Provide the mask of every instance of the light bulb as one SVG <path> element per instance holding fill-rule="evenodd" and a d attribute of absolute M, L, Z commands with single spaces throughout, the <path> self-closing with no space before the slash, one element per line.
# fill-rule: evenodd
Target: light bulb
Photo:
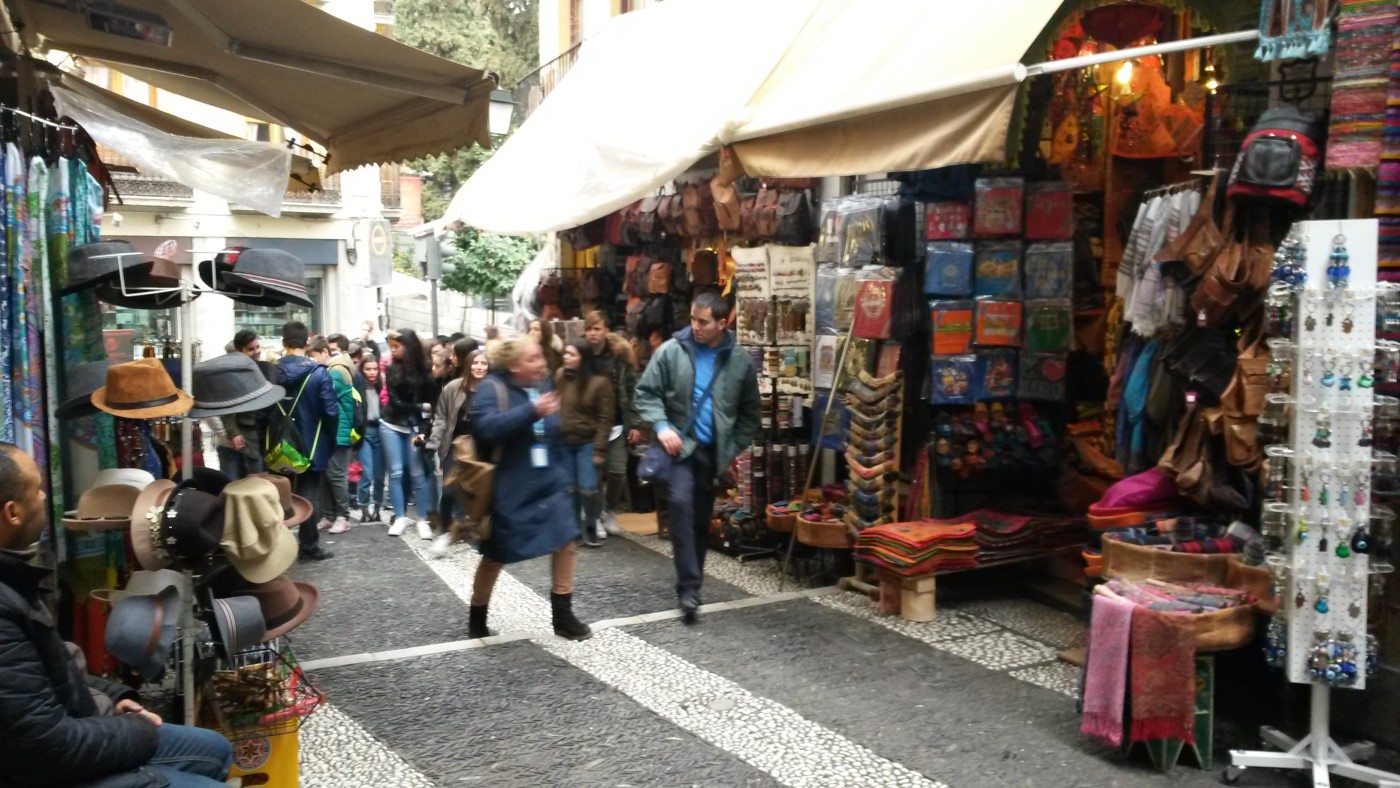
<path fill-rule="evenodd" d="M 1126 86 L 1130 84 L 1133 72 L 1133 65 L 1132 61 L 1124 61 L 1123 64 L 1116 73 L 1116 81 L 1121 85 Z"/>

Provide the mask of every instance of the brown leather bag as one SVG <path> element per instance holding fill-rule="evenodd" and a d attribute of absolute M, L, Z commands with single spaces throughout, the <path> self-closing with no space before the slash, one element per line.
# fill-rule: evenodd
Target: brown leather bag
<path fill-rule="evenodd" d="M 714 198 L 708 183 L 702 182 L 685 186 L 682 190 L 684 204 L 685 234 L 690 237 L 698 237 L 713 233 L 718 230 L 714 204 Z"/>
<path fill-rule="evenodd" d="M 779 223 L 779 192 L 775 189 L 761 189 L 757 196 L 754 210 L 755 222 L 755 234 L 757 238 L 770 239 L 778 235 Z"/>
<path fill-rule="evenodd" d="M 684 235 L 685 223 L 685 218 L 683 198 L 679 192 L 663 198 L 660 213 L 663 227 L 668 236 L 679 238 Z"/>
<path fill-rule="evenodd" d="M 689 269 L 692 284 L 699 286 L 712 285 L 718 283 L 718 257 L 715 251 L 710 249 L 697 249 L 691 259 Z"/>
<path fill-rule="evenodd" d="M 646 258 L 641 255 L 633 255 L 626 258 L 622 289 L 626 295 L 636 298 L 644 294 L 638 284 L 640 280 L 639 270 Z"/>
<path fill-rule="evenodd" d="M 633 246 L 643 243 L 640 228 L 642 203 L 640 200 L 623 209 L 623 215 L 621 231 L 622 245 Z"/>
<path fill-rule="evenodd" d="M 660 220 L 659 211 L 661 205 L 662 197 L 658 195 L 643 199 L 639 204 L 638 233 L 643 242 L 656 242 L 662 240 L 664 236 L 664 229 Z"/>
<path fill-rule="evenodd" d="M 819 184 L 819 178 L 762 178 L 760 181 L 762 188 L 783 189 L 815 189 Z"/>
<path fill-rule="evenodd" d="M 1258 416 L 1262 413 L 1268 389 L 1268 376 L 1269 352 L 1264 343 L 1261 319 L 1256 319 L 1253 325 L 1243 333 L 1238 343 L 1239 353 L 1235 373 L 1221 398 L 1221 409 L 1224 415 L 1223 429 L 1227 460 L 1230 464 L 1241 467 L 1253 467 L 1262 456 L 1258 438 Z"/>
<path fill-rule="evenodd" d="M 741 218 L 741 234 L 747 241 L 757 241 L 760 237 L 757 232 L 757 223 L 756 211 L 757 195 L 750 195 L 742 198 L 740 214 Z"/>
<path fill-rule="evenodd" d="M 710 181 L 710 188 L 713 199 L 717 226 L 722 231 L 731 232 L 741 230 L 741 210 L 740 199 L 737 191 L 732 183 L 722 184 L 717 178 Z"/>
<path fill-rule="evenodd" d="M 653 262 L 649 268 L 647 280 L 647 295 L 663 295 L 670 292 L 672 272 L 671 264 L 666 262 Z"/>
<path fill-rule="evenodd" d="M 814 225 L 811 207 L 805 190 L 785 190 L 780 192 L 777 211 L 778 217 L 778 225 L 775 239 L 781 244 L 791 246 L 805 246 L 813 241 Z"/>
<path fill-rule="evenodd" d="M 1214 207 L 1219 179 L 1218 170 L 1196 213 L 1184 231 L 1160 250 L 1153 258 L 1153 262 L 1159 264 L 1178 261 L 1182 262 L 1196 275 L 1201 275 L 1210 260 L 1225 243 L 1225 236 L 1214 220 Z M 1227 214 L 1227 227 L 1230 218 Z"/>
<path fill-rule="evenodd" d="M 1235 312 L 1237 303 L 1243 298 L 1248 303 L 1268 286 L 1273 266 L 1274 247 L 1267 240 L 1267 216 L 1259 216 L 1247 226 L 1244 240 L 1237 240 L 1234 231 L 1234 210 L 1233 205 L 1227 211 L 1226 241 L 1210 260 L 1191 299 L 1191 306 L 1201 320 L 1210 325 L 1221 325 Z"/>

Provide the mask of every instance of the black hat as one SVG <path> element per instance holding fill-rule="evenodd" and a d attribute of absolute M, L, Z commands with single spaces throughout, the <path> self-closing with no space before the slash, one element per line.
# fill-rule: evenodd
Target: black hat
<path fill-rule="evenodd" d="M 73 419 L 96 414 L 100 411 L 92 405 L 91 398 L 93 392 L 106 385 L 107 370 L 113 362 L 106 360 L 81 363 L 66 370 L 63 389 L 65 398 L 54 412 L 56 419 Z"/>
<path fill-rule="evenodd" d="M 186 487 L 215 496 L 219 496 L 227 485 L 232 481 L 230 477 L 219 470 L 206 467 L 199 466 L 192 469 L 190 479 L 180 482 L 179 487 Z"/>
<path fill-rule="evenodd" d="M 278 249 L 249 249 L 239 254 L 232 270 L 221 275 L 221 281 L 236 299 L 253 303 L 250 299 L 280 299 L 278 303 L 295 303 L 309 308 L 315 306 L 306 295 L 304 265 L 301 260 L 289 253 Z"/>
<path fill-rule="evenodd" d="M 270 384 L 257 362 L 244 354 L 235 352 L 213 358 L 196 365 L 193 370 L 192 393 L 194 397 L 194 406 L 188 415 L 193 418 L 229 415 L 261 410 L 280 402 L 286 395 L 284 387 Z"/>
<path fill-rule="evenodd" d="M 128 271 L 119 282 L 114 276 L 98 286 L 96 292 L 98 299 L 106 303 L 129 308 L 151 310 L 172 308 L 181 305 L 180 278 L 178 264 L 168 259 L 155 257 L 144 271 Z M 193 296 L 197 297 L 200 291 L 194 291 Z"/>
<path fill-rule="evenodd" d="M 225 519 L 223 502 L 219 497 L 200 491 L 192 486 L 178 487 L 171 495 L 165 506 L 160 531 L 163 547 L 173 557 L 190 563 L 219 552 Z"/>
<path fill-rule="evenodd" d="M 59 295 L 67 295 L 112 280 L 120 271 L 124 277 L 141 275 L 149 272 L 152 263 L 142 260 L 143 256 L 129 241 L 114 240 L 90 243 L 76 247 L 69 251 L 67 262 L 67 278 L 65 286 L 59 291 Z"/>

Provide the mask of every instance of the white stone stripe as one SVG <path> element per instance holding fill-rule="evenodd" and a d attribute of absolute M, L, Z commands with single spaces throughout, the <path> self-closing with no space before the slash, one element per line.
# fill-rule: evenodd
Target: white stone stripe
<path fill-rule="evenodd" d="M 844 788 L 848 786 L 942 786 L 900 764 L 890 761 L 780 704 L 756 695 L 735 683 L 616 628 L 599 630 L 591 640 L 577 643 L 551 637 L 537 641 L 541 647 L 608 684 L 665 719 L 773 776 L 777 781 L 794 788 Z M 491 621 L 518 629 L 532 628 L 549 617 L 547 601 L 506 572 L 502 573 L 492 597 Z M 441 561 L 428 558 L 425 547 L 409 539 L 410 548 L 432 568 L 466 604 L 470 599 L 470 577 L 480 557 L 460 545 Z"/>
<path fill-rule="evenodd" d="M 349 716 L 330 704 L 322 704 L 303 724 L 300 730 L 299 751 L 300 784 L 302 788 L 341 788 L 373 774 L 373 785 L 397 788 L 434 788 L 435 783 L 366 731 Z"/>

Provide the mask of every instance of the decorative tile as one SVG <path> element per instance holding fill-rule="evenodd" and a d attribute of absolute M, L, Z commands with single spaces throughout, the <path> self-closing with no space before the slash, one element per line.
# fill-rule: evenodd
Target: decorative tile
<path fill-rule="evenodd" d="M 1079 699 L 1081 667 L 1060 661 L 1048 664 L 1035 666 L 1011 671 L 1009 675 L 1028 683 L 1061 693 L 1071 698 Z"/>
<path fill-rule="evenodd" d="M 956 604 L 956 610 L 988 620 L 1004 628 L 1038 641 L 1056 649 L 1065 649 L 1083 645 L 1087 627 L 1078 618 L 1070 614 L 1024 598 L 1000 598 L 969 601 Z"/>
<path fill-rule="evenodd" d="M 947 640 L 934 643 L 934 647 L 964 658 L 989 669 L 1003 671 L 1049 661 L 1056 659 L 1056 651 L 1048 646 L 1010 632 L 1000 631 L 956 640 Z"/>

